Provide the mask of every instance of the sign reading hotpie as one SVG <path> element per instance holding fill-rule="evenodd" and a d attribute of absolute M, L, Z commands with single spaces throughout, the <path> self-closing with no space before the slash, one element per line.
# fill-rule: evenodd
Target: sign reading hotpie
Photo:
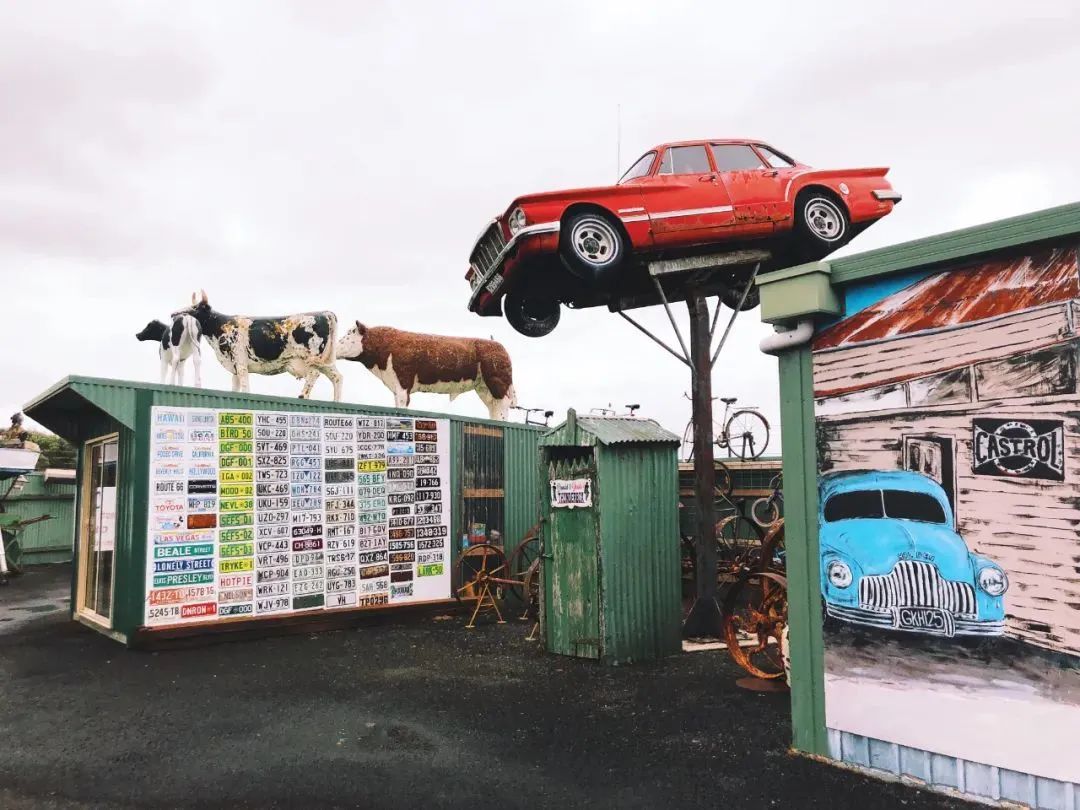
<path fill-rule="evenodd" d="M 155 626 L 288 614 L 292 612 L 402 604 L 450 598 L 449 529 L 451 518 L 449 483 L 449 432 L 447 420 L 405 417 L 153 407 L 152 418 L 145 624 Z"/>
<path fill-rule="evenodd" d="M 996 419 L 979 418 L 973 420 L 972 459 L 973 472 L 978 475 L 1038 479 L 1064 481 L 1064 435 L 1063 422 L 1058 420 Z"/>

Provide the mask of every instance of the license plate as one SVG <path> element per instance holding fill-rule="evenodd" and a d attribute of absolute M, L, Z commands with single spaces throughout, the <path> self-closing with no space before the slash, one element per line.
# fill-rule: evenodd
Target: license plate
<path fill-rule="evenodd" d="M 495 293 L 500 287 L 503 282 L 503 277 L 499 275 L 496 275 L 487 283 L 486 288 L 489 293 Z"/>
<path fill-rule="evenodd" d="M 952 615 L 942 609 L 919 607 L 901 607 L 894 609 L 894 622 L 897 629 L 951 637 L 955 634 L 955 628 Z"/>

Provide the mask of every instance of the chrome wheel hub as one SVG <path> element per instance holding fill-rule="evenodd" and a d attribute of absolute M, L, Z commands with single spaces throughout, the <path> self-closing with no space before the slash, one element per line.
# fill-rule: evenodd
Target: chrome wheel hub
<path fill-rule="evenodd" d="M 824 200 L 816 199 L 808 204 L 805 210 L 805 216 L 808 227 L 818 237 L 826 241 L 834 241 L 842 235 L 843 229 L 843 222 L 840 214 L 832 204 Z"/>
<path fill-rule="evenodd" d="M 575 252 L 580 258 L 593 265 L 600 266 L 612 263 L 618 256 L 618 238 L 613 228 L 604 220 L 598 217 L 588 217 L 576 223 L 571 234 L 571 243 Z"/>

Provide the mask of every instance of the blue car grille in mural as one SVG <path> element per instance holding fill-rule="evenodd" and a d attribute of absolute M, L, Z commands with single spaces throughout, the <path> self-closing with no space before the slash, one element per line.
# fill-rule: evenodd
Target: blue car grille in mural
<path fill-rule="evenodd" d="M 887 610 L 893 607 L 927 607 L 938 608 L 974 619 L 976 612 L 975 590 L 970 584 L 943 580 L 934 565 L 922 562 L 903 560 L 898 562 L 890 574 L 879 576 L 866 576 L 859 582 L 859 606 L 871 610 Z"/>
<path fill-rule="evenodd" d="M 826 615 L 842 621 L 885 629 L 949 637 L 957 635 L 1000 635 L 1004 629 L 1004 594 L 1009 584 L 1005 572 L 991 560 L 969 551 L 962 537 L 956 531 L 951 505 L 941 486 L 925 475 L 906 471 L 852 471 L 822 476 L 820 505 L 821 587 Z"/>

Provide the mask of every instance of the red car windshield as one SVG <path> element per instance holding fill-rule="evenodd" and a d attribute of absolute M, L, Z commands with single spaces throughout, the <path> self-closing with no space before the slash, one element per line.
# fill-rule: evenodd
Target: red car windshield
<path fill-rule="evenodd" d="M 656 157 L 656 152 L 649 152 L 644 155 L 635 162 L 619 180 L 619 184 L 641 177 L 648 175 L 651 170 Z"/>

